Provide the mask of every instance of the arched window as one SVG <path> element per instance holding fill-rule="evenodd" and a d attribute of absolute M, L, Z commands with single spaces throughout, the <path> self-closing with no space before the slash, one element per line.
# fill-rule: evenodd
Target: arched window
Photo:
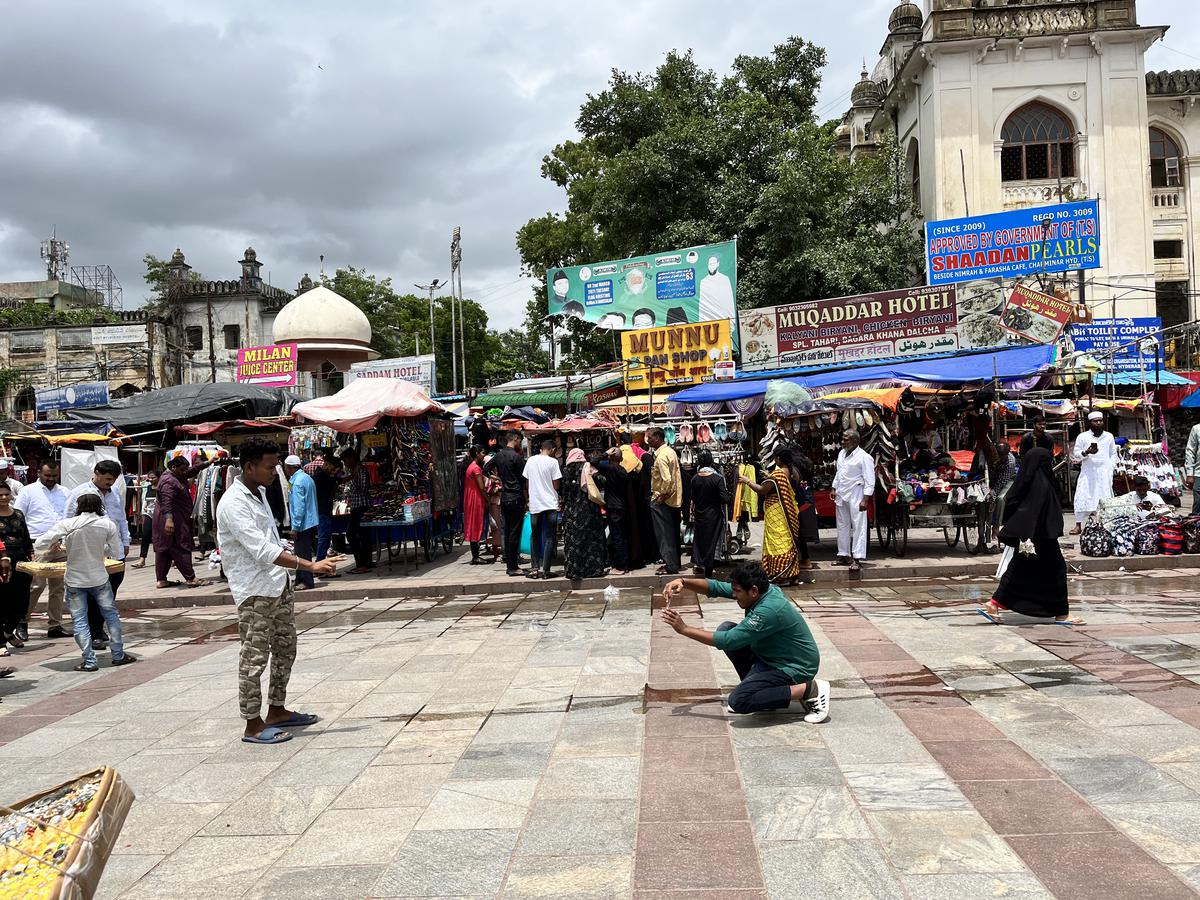
<path fill-rule="evenodd" d="M 1177 143 L 1165 132 L 1152 126 L 1149 130 L 1149 139 L 1152 186 L 1157 188 L 1168 187 L 1177 187 L 1181 185 L 1180 160 L 1181 154 Z"/>
<path fill-rule="evenodd" d="M 1002 130 L 1001 176 L 1003 182 L 1057 178 L 1071 178 L 1076 174 L 1072 125 L 1064 115 L 1044 103 L 1034 102 L 1018 109 L 1006 121 Z"/>

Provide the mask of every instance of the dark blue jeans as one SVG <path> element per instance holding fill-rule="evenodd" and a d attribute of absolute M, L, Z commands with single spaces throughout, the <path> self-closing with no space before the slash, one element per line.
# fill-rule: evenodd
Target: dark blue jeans
<path fill-rule="evenodd" d="M 558 510 L 550 510 L 531 514 L 531 546 L 532 568 L 535 572 L 540 568 L 545 574 L 550 572 L 555 553 Z"/>
<path fill-rule="evenodd" d="M 318 521 L 317 535 L 316 560 L 321 560 L 326 558 L 330 549 L 333 529 L 333 519 L 332 515 L 319 514 Z"/>
<path fill-rule="evenodd" d="M 768 666 L 756 657 L 748 647 L 725 652 L 735 668 L 742 682 L 729 694 L 728 705 L 734 713 L 745 714 L 786 708 L 791 703 L 791 687 L 793 683 L 791 677 L 782 671 Z M 736 627 L 735 623 L 727 621 L 718 626 L 718 632 L 726 631 Z"/>

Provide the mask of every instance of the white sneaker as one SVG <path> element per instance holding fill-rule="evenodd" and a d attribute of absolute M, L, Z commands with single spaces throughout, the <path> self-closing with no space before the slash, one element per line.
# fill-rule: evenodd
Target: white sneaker
<path fill-rule="evenodd" d="M 808 702 L 809 711 L 804 717 L 805 722 L 811 724 L 817 724 L 825 722 L 829 716 L 830 684 L 824 680 L 816 679 L 817 691 L 816 696 Z"/>

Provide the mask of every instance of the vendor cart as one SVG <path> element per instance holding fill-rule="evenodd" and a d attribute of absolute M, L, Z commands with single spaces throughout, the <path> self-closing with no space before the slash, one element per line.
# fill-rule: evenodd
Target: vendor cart
<path fill-rule="evenodd" d="M 896 484 L 876 506 L 875 531 L 881 548 L 891 548 L 897 557 L 903 557 L 907 552 L 910 528 L 941 528 L 947 547 L 954 548 L 961 542 L 968 553 L 974 555 L 986 549 L 991 526 L 992 496 L 985 465 L 981 477 L 956 479 L 949 481 L 935 480 L 923 485 L 897 480 Z M 950 452 L 956 471 L 968 475 L 972 470 L 972 453 L 968 451 Z"/>

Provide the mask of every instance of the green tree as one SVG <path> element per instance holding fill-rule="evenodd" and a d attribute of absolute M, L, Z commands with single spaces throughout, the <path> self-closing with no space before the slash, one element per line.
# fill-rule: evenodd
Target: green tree
<path fill-rule="evenodd" d="M 151 253 L 146 253 L 142 259 L 146 269 L 143 278 L 150 290 L 150 295 L 146 299 L 143 308 L 148 314 L 164 315 L 167 311 L 168 285 L 170 276 L 169 267 L 171 262 L 167 259 L 162 259 Z M 190 269 L 186 273 L 188 282 L 199 282 L 203 276 L 198 272 Z"/>
<path fill-rule="evenodd" d="M 359 307 L 367 317 L 372 326 L 372 346 L 385 358 L 414 355 L 419 347 L 421 354 L 436 353 L 437 385 L 440 392 L 449 392 L 454 383 L 453 372 L 454 351 L 451 342 L 451 298 L 446 295 L 434 298 L 434 326 L 436 345 L 431 351 L 429 343 L 429 297 L 396 293 L 389 278 L 378 278 L 359 267 L 339 268 L 332 277 L 326 276 L 323 284 Z M 461 303 L 464 324 L 462 330 L 466 351 L 466 373 L 468 385 L 483 384 L 488 344 L 487 313 L 478 303 L 468 298 Z M 454 311 L 456 332 L 458 312 Z"/>
<path fill-rule="evenodd" d="M 520 377 L 529 377 L 547 374 L 550 369 L 550 357 L 536 335 L 527 330 L 519 329 L 510 329 L 502 332 L 492 330 L 487 333 L 481 386 L 492 385 Z"/>
<path fill-rule="evenodd" d="M 46 304 L 31 301 L 27 301 L 16 306 L 0 309 L 0 327 L 11 328 L 39 328 L 61 326 L 81 326 L 110 323 L 120 321 L 119 315 L 103 306 L 91 306 L 59 311 Z"/>
<path fill-rule="evenodd" d="M 738 56 L 724 78 L 697 65 L 690 53 L 671 52 L 652 76 L 614 71 L 606 89 L 585 99 L 576 123 L 580 138 L 561 142 L 542 162 L 542 175 L 566 191 L 567 212 L 533 218 L 518 231 L 516 241 L 525 274 L 543 280 L 547 269 L 738 237 L 740 307 L 747 308 L 895 287 L 911 283 L 920 263 L 921 239 L 906 223 L 913 210 L 907 190 L 899 189 L 896 148 L 886 141 L 877 157 L 852 163 L 835 153 L 833 127 L 816 122 L 814 108 L 825 51 L 795 36 L 766 56 Z M 572 319 L 563 325 L 572 338 L 567 365 L 590 365 L 613 359 L 611 336 Z M 527 324 L 540 335 L 550 333 L 544 284 L 529 304 Z"/>

